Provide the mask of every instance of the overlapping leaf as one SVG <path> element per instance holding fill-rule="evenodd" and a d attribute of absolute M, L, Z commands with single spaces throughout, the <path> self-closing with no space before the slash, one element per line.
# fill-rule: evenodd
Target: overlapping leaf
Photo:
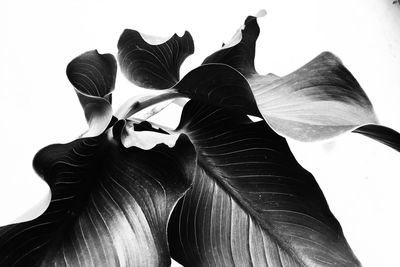
<path fill-rule="evenodd" d="M 180 130 L 186 133 L 193 143 L 198 153 L 198 166 L 193 186 L 178 204 L 171 218 L 169 226 L 169 239 L 171 251 L 174 258 L 186 266 L 360 266 L 344 237 L 340 225 L 330 211 L 325 199 L 313 176 L 299 165 L 291 153 L 285 140 L 274 132 L 262 121 L 257 123 L 247 122 L 247 117 L 224 109 L 197 104 L 192 101 L 186 105 L 183 112 Z"/>
<path fill-rule="evenodd" d="M 167 266 L 171 263 L 167 244 L 166 227 L 170 213 L 176 202 L 188 188 L 190 181 L 186 180 L 193 174 L 195 159 L 193 148 L 183 135 L 172 149 L 164 145 L 159 145 L 147 151 L 136 148 L 125 149 L 119 141 L 119 137 L 124 124 L 121 120 L 113 129 L 114 138 L 110 138 L 111 132 L 92 138 L 79 139 L 68 144 L 51 145 L 39 151 L 34 160 L 34 167 L 50 186 L 52 197 L 50 205 L 43 215 L 32 221 L 7 226 L 0 228 L 0 266 Z"/>
<path fill-rule="evenodd" d="M 190 33 L 186 31 L 182 37 L 175 34 L 168 40 L 164 42 L 156 44 L 152 44 L 143 39 L 142 35 L 138 32 L 134 30 L 126 29 L 122 34 L 118 42 L 118 60 L 122 71 L 129 80 L 139 86 L 147 88 L 160 89 L 166 89 L 172 87 L 175 83 L 179 81 L 179 70 L 182 63 L 186 57 L 194 53 L 194 44 Z"/>
<path fill-rule="evenodd" d="M 114 88 L 117 68 L 116 61 L 113 55 L 109 54 L 99 54 L 97 50 L 93 50 L 82 54 L 74 59 L 68 64 L 66 72 L 68 78 L 75 88 L 79 99 L 84 111 L 86 119 L 89 125 L 89 130 L 83 135 L 86 137 L 92 137 L 101 134 L 107 127 L 112 117 L 111 94 Z"/>
<path fill-rule="evenodd" d="M 85 136 L 94 138 L 79 139 L 68 144 L 47 146 L 37 154 L 33 166 L 51 187 L 52 199 L 49 207 L 44 214 L 35 220 L 0 228 L 0 266 L 164 266 L 170 263 L 166 234 L 166 227 L 171 210 L 193 182 L 193 186 L 179 203 L 170 221 L 169 238 L 173 256 L 180 262 L 189 266 L 360 266 L 346 241 L 339 223 L 332 214 L 314 177 L 296 162 L 284 138 L 277 135 L 269 126 L 282 135 L 305 141 L 325 139 L 353 129 L 399 150 L 400 135 L 391 129 L 373 124 L 377 122 L 371 103 L 359 84 L 337 57 L 328 52 L 323 53 L 299 69 L 283 77 L 257 74 L 254 64 L 255 45 L 259 32 L 256 16 L 247 18 L 244 25 L 235 35 L 231 42 L 205 60 L 202 66 L 192 71 L 179 82 L 179 69 L 185 58 L 194 52 L 193 39 L 187 31 L 182 37 L 175 35 L 168 39 L 151 43 L 148 37 L 132 30 L 125 30 L 118 41 L 118 57 L 123 73 L 134 83 L 144 88 L 171 89 L 157 98 L 143 97 L 140 101 L 130 100 L 120 110 L 119 115 L 123 118 L 129 117 L 143 106 L 185 95 L 200 102 L 191 101 L 184 109 L 179 130 L 189 137 L 197 151 L 197 159 L 191 144 L 186 137 L 171 136 L 161 130 L 147 132 L 149 124 L 141 123 L 136 129 L 132 122 L 120 121 L 111 129 L 104 133 L 112 118 L 111 93 L 114 88 L 116 75 L 116 61 L 111 54 L 100 55 L 96 50 L 87 52 L 72 60 L 67 69 L 68 78 L 75 87 L 90 127 Z M 249 121 L 246 114 L 261 116 L 269 123 Z M 165 107 L 166 103 L 150 112 L 150 116 Z"/>
<path fill-rule="evenodd" d="M 274 130 L 283 135 L 302 141 L 311 141 L 325 139 L 336 136 L 344 132 L 352 130 L 362 125 L 377 122 L 372 106 L 368 98 L 356 80 L 337 57 L 328 52 L 323 53 L 296 71 L 281 78 L 272 74 L 266 75 L 258 75 L 255 70 L 254 65 L 255 44 L 259 33 L 256 17 L 248 17 L 241 32 L 242 38 L 236 45 L 228 48 L 229 53 L 223 48 L 206 59 L 204 63 L 225 63 L 237 69 L 248 79 L 259 109 L 263 117 Z"/>
<path fill-rule="evenodd" d="M 357 128 L 364 125 L 378 123 L 371 102 L 357 81 L 336 56 L 329 52 L 324 52 L 297 70 L 283 77 L 279 77 L 273 74 L 261 75 L 257 74 L 254 63 L 256 43 L 260 30 L 256 19 L 264 15 L 266 11 L 261 11 L 255 16 L 249 16 L 242 27 L 237 31 L 230 42 L 204 60 L 203 65 L 190 72 L 179 82 L 179 69 L 180 65 L 187 55 L 193 53 L 193 41 L 187 32 L 181 38 L 175 35 L 167 41 L 158 41 L 158 44 L 149 44 L 138 31 L 126 30 L 121 36 L 119 42 L 119 58 L 121 67 L 131 81 L 143 87 L 161 89 L 171 88 L 170 92 L 178 92 L 187 97 L 217 106 L 238 109 L 251 115 L 262 116 L 274 130 L 283 136 L 303 141 L 311 141 L 328 139 Z M 366 135 L 377 139 L 377 133 Z M 228 67 L 236 69 L 238 74 Z"/>

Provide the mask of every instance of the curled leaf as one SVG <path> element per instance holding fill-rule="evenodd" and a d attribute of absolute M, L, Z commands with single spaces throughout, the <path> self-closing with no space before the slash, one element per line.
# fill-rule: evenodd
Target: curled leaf
<path fill-rule="evenodd" d="M 113 55 L 109 54 L 99 54 L 97 50 L 92 50 L 82 54 L 74 59 L 68 64 L 66 72 L 68 78 L 77 90 L 79 92 L 84 95 L 101 97 L 105 97 L 113 91 L 115 84 L 117 66 L 116 68 L 116 61 Z"/>
<path fill-rule="evenodd" d="M 74 59 L 68 64 L 66 72 L 68 78 L 75 88 L 79 99 L 84 111 L 86 119 L 89 125 L 89 130 L 82 136 L 89 137 L 97 136 L 102 133 L 107 127 L 112 117 L 111 94 L 114 89 L 117 69 L 116 61 L 113 55 L 109 54 L 99 54 L 97 50 L 93 50 L 82 54 Z"/>
<path fill-rule="evenodd" d="M 34 167 L 49 185 L 52 193 L 51 203 L 43 215 L 32 221 L 0 227 L 0 266 L 170 266 L 170 258 L 166 233 L 167 222 L 171 211 L 177 201 L 189 187 L 195 163 L 195 154 L 191 145 L 183 135 L 172 149 L 164 145 L 159 145 L 150 150 L 143 150 L 133 147 L 127 149 L 111 134 L 105 133 L 97 137 L 80 139 L 70 143 L 51 145 L 39 151 L 34 160 Z M 119 121 L 114 127 L 121 129 Z"/>
<path fill-rule="evenodd" d="M 118 60 L 122 71 L 127 78 L 136 85 L 147 88 L 160 89 L 166 89 L 172 87 L 175 83 L 179 81 L 179 72 L 181 64 L 186 58 L 194 52 L 194 44 L 190 33 L 186 31 L 181 38 L 176 33 L 169 39 L 163 43 L 155 44 L 148 43 L 138 31 L 127 29 L 122 33 L 118 42 Z"/>
<path fill-rule="evenodd" d="M 331 53 L 324 52 L 302 67 L 292 73 L 280 78 L 272 76 L 251 75 L 248 79 L 259 109 L 264 118 L 273 129 L 283 135 L 301 141 L 312 141 L 330 138 L 352 130 L 362 125 L 377 122 L 372 105 L 367 96 L 351 73 L 347 70 L 339 59 Z"/>

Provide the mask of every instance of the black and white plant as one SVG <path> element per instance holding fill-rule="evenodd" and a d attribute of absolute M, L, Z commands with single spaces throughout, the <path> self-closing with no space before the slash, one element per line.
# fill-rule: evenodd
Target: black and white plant
<path fill-rule="evenodd" d="M 51 203 L 42 215 L 32 221 L 0 227 L 0 266 L 169 266 L 172 258 L 185 266 L 360 266 L 345 238 L 340 225 L 332 213 L 313 175 L 299 165 L 290 150 L 285 138 L 309 142 L 327 139 L 352 132 L 365 135 L 400 151 L 400 134 L 379 124 L 370 101 L 358 82 L 337 57 L 328 51 L 322 53 L 295 71 L 282 77 L 271 74 L 264 75 L 257 73 L 254 64 L 256 41 L 259 34 L 257 19 L 261 14 L 249 16 L 230 42 L 204 60 L 203 64 L 180 79 L 179 72 L 182 62 L 194 52 L 194 43 L 188 31 L 182 36 L 175 35 L 167 40 L 158 40 L 133 30 L 124 30 L 118 42 L 118 64 L 127 79 L 140 87 L 163 90 L 158 96 L 151 94 L 130 99 L 114 113 L 111 105 L 117 70 L 117 62 L 113 55 L 89 51 L 73 59 L 67 66 L 67 75 L 77 94 L 89 126 L 80 138 L 69 143 L 49 145 L 38 152 L 33 161 L 34 170 L 48 183 L 52 194 Z M 179 125 L 175 130 L 147 121 L 172 103 L 184 104 Z M 250 120 L 248 114 L 260 119 Z"/>

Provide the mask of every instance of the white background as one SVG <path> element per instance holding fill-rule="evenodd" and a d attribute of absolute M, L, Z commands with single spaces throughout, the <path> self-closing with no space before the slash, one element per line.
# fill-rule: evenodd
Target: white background
<path fill-rule="evenodd" d="M 260 74 L 272 72 L 278 75 L 284 75 L 298 68 L 323 51 L 329 50 L 339 56 L 361 84 L 373 103 L 377 114 L 383 124 L 400 131 L 400 6 L 392 5 L 392 0 L 318 1 L 200 1 L 118 1 L 20 1 L 2 0 L 0 7 L 0 126 L 0 225 L 31 218 L 39 215 L 47 205 L 49 197 L 48 187 L 36 176 L 30 164 L 36 151 L 48 144 L 71 141 L 84 131 L 87 126 L 76 95 L 65 74 L 65 67 L 71 59 L 87 50 L 98 49 L 100 53 L 117 53 L 116 46 L 119 36 L 126 27 L 157 36 L 168 36 L 189 30 L 195 41 L 195 54 L 187 59 L 182 67 L 181 76 L 201 63 L 204 57 L 220 48 L 222 42 L 228 42 L 247 15 L 254 14 L 261 9 L 267 9 L 267 16 L 259 20 L 261 32 L 257 46 L 256 67 Z M 397 266 L 400 235 L 399 195 L 400 181 L 400 154 L 393 150 L 357 134 L 347 134 L 333 141 L 314 144 L 289 143 L 300 163 L 313 173 L 325 194 L 331 209 L 340 222 L 350 245 L 364 266 Z M 116 88 L 113 98 L 114 111 L 128 97 L 141 91 L 129 82 L 118 72 Z"/>

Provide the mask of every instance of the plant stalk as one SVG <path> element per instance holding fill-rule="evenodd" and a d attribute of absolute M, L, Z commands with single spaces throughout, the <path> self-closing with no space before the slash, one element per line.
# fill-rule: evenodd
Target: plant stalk
<path fill-rule="evenodd" d="M 149 99 L 145 100 L 141 102 L 138 101 L 133 104 L 132 104 L 131 108 L 127 114 L 126 114 L 125 118 L 129 118 L 130 117 L 136 113 L 146 108 L 164 101 L 171 99 L 185 97 L 183 94 L 171 90 L 169 92 L 155 96 Z"/>

